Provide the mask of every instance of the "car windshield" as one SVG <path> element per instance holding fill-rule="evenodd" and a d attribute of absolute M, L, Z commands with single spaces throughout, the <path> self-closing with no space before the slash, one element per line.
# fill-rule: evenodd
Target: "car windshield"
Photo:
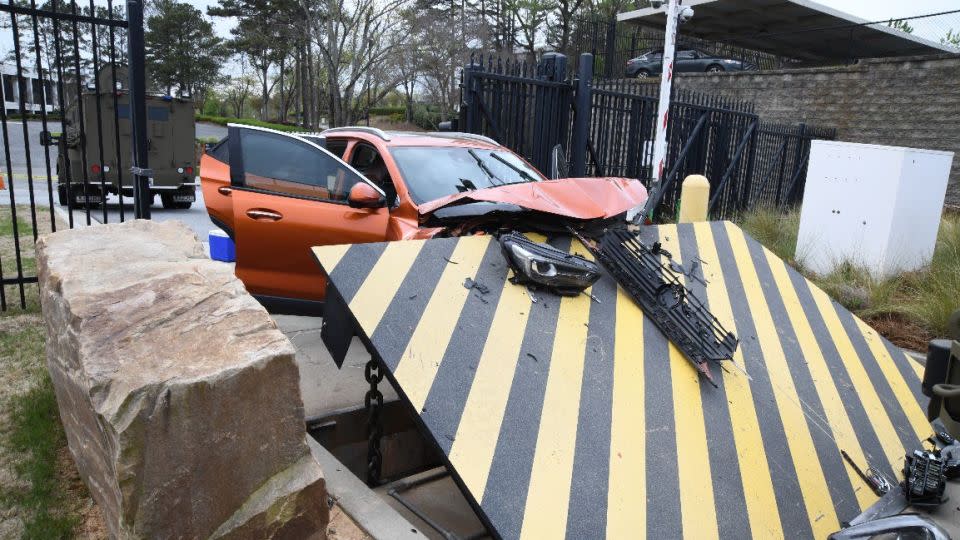
<path fill-rule="evenodd" d="M 457 147 L 396 147 L 391 149 L 391 153 L 401 171 L 410 194 L 417 205 L 457 193 L 505 185 L 539 181 L 543 179 L 541 174 L 512 153 L 505 151 Z"/>

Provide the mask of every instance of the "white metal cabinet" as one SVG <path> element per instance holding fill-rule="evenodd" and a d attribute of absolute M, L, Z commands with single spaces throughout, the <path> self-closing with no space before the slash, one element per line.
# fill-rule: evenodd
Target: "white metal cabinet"
<path fill-rule="evenodd" d="M 802 207 L 796 257 L 809 269 L 819 273 L 827 273 L 845 260 L 864 267 L 878 276 L 887 276 L 900 271 L 920 268 L 929 262 L 936 240 L 953 154 L 949 152 L 830 141 L 814 140 L 812 144 Z"/>

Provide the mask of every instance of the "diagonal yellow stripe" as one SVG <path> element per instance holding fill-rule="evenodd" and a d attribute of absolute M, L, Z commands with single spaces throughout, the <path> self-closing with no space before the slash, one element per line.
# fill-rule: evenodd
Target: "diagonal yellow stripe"
<path fill-rule="evenodd" d="M 868 374 L 863 366 L 860 358 L 842 325 L 832 301 L 827 294 L 811 283 L 809 288 L 841 360 L 845 366 L 851 381 L 858 395 L 891 467 L 895 472 L 902 467 L 905 450 L 896 431 Z"/>
<path fill-rule="evenodd" d="M 343 244 L 341 245 L 319 246 L 311 248 L 315 257 L 320 263 L 323 268 L 324 272 L 328 275 L 332 273 L 350 247 L 350 244 Z"/>
<path fill-rule="evenodd" d="M 614 373 L 612 394 L 611 423 L 606 536 L 610 538 L 633 538 L 641 540 L 646 536 L 646 484 L 644 358 L 644 346 L 643 339 L 645 318 L 643 313 L 631 297 L 618 287 L 615 326 L 614 359 Z"/>
<path fill-rule="evenodd" d="M 931 434 L 932 430 L 930 423 L 926 420 L 926 415 L 917 402 L 906 381 L 901 373 L 894 364 L 894 361 L 878 333 L 857 317 L 853 317 L 856 322 L 877 362 L 901 407 L 912 426 L 918 439 L 923 440 Z"/>
<path fill-rule="evenodd" d="M 389 242 L 368 276 L 349 304 L 350 310 L 367 336 L 372 336 L 389 305 L 391 300 L 397 293 L 402 282 L 423 246 L 425 241 L 412 241 L 403 241 Z"/>
<path fill-rule="evenodd" d="M 737 451 L 740 473 L 751 530 L 754 537 L 774 539 L 784 537 L 779 511 L 756 410 L 747 377 L 738 370 L 731 369 L 722 371 L 723 385 L 727 397 L 733 435 Z M 699 258 L 704 262 L 702 267 L 708 284 L 706 291 L 709 308 L 725 328 L 737 334 L 735 322 L 710 224 L 705 222 L 694 223 Z M 746 372 L 742 346 L 738 348 L 732 360 Z"/>
<path fill-rule="evenodd" d="M 466 486 L 478 502 L 482 499 L 498 440 L 515 372 L 532 303 L 524 287 L 511 284 L 507 281 L 501 294 L 487 339 L 480 357 L 474 378 L 449 455 L 450 460 Z"/>
<path fill-rule="evenodd" d="M 798 343 L 802 351 L 831 431 L 839 447 L 847 452 L 855 462 L 865 469 L 868 463 L 855 431 L 843 405 L 838 389 L 805 313 L 784 262 L 769 250 L 764 249 L 768 264 L 784 304 Z M 863 510 L 876 501 L 877 497 L 866 485 L 849 463 L 843 462 L 851 483 L 854 488 L 860 508 Z"/>
<path fill-rule="evenodd" d="M 394 371 L 394 376 L 415 410 L 419 411 L 424 404 L 448 345 L 455 331 L 455 327 L 471 290 L 464 287 L 465 278 L 475 278 L 490 241 L 490 237 L 467 237 L 459 240 L 450 258 L 453 262 L 447 263 L 407 345 Z"/>
<path fill-rule="evenodd" d="M 781 343 L 742 231 L 732 223 L 724 222 L 756 330 L 756 338 L 763 352 L 765 366 L 773 387 L 774 396 L 783 424 L 792 458 L 814 536 L 818 538 L 825 537 L 839 528 L 839 523 L 806 419 L 800 404 L 800 398 L 793 382 Z"/>
<path fill-rule="evenodd" d="M 669 353 L 677 451 L 682 529 L 684 535 L 702 539 L 715 538 L 719 535 L 712 482 L 711 466 L 707 449 L 708 445 L 701 393 L 701 384 L 710 384 L 701 381 L 696 369 L 677 347 L 671 342 L 669 346 Z M 673 255 L 673 260 L 678 264 L 682 264 L 676 227 L 660 226 L 658 229 L 662 246 Z"/>
<path fill-rule="evenodd" d="M 917 376 L 917 379 L 912 383 L 918 384 L 922 381 L 924 372 L 924 367 L 907 353 L 904 353 L 905 358 L 913 371 Z"/>
<path fill-rule="evenodd" d="M 587 295 L 561 298 L 542 411 L 520 538 L 527 539 L 562 538 L 566 531 L 581 394 L 591 300 Z M 584 252 L 582 248 L 576 251 L 572 245 L 571 252 Z"/>

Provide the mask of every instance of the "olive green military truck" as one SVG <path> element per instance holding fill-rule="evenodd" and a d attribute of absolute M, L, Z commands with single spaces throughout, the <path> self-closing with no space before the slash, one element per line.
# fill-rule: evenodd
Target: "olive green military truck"
<path fill-rule="evenodd" d="M 111 68 L 106 65 L 99 74 L 99 95 L 92 83 L 88 84 L 77 101 L 75 84 L 64 84 L 65 130 L 62 134 L 41 133 L 41 144 L 57 147 L 58 196 L 60 204 L 76 208 L 104 203 L 107 194 L 117 194 L 122 191 L 123 197 L 133 197 L 133 176 L 130 171 L 132 149 L 131 116 L 129 93 L 125 88 L 112 90 Z M 197 159 L 195 145 L 195 121 L 192 101 L 166 96 L 148 95 L 146 99 L 147 135 L 148 141 L 151 195 L 159 195 L 164 209 L 188 209 L 196 199 Z M 125 87 L 128 79 L 126 70 L 118 67 L 116 79 Z M 115 123 L 114 101 L 118 109 Z M 98 125 L 98 100 L 100 112 Z M 102 131 L 102 154 L 100 144 Z"/>

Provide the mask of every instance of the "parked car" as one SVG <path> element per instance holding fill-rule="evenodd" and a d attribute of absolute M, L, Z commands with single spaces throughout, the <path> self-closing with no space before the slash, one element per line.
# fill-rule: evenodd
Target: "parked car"
<path fill-rule="evenodd" d="M 300 309 L 324 298 L 326 282 L 309 252 L 310 246 L 390 241 L 495 232 L 501 228 L 566 232 L 566 227 L 605 226 L 646 201 L 647 192 L 639 181 L 623 178 L 573 178 L 550 180 L 523 159 L 487 137 L 455 133 L 390 133 L 370 128 L 334 128 L 318 134 L 292 134 L 249 126 L 229 125 L 228 136 L 201 158 L 201 184 L 210 219 L 236 241 L 236 274 L 264 305 Z"/>
<path fill-rule="evenodd" d="M 678 49 L 675 54 L 674 67 L 674 72 L 717 72 L 755 70 L 756 66 L 748 62 L 727 58 L 719 57 L 702 51 L 691 49 Z M 626 64 L 625 77 L 643 78 L 662 73 L 662 64 L 663 52 L 658 50 L 652 50 L 636 58 L 628 60 Z"/>

